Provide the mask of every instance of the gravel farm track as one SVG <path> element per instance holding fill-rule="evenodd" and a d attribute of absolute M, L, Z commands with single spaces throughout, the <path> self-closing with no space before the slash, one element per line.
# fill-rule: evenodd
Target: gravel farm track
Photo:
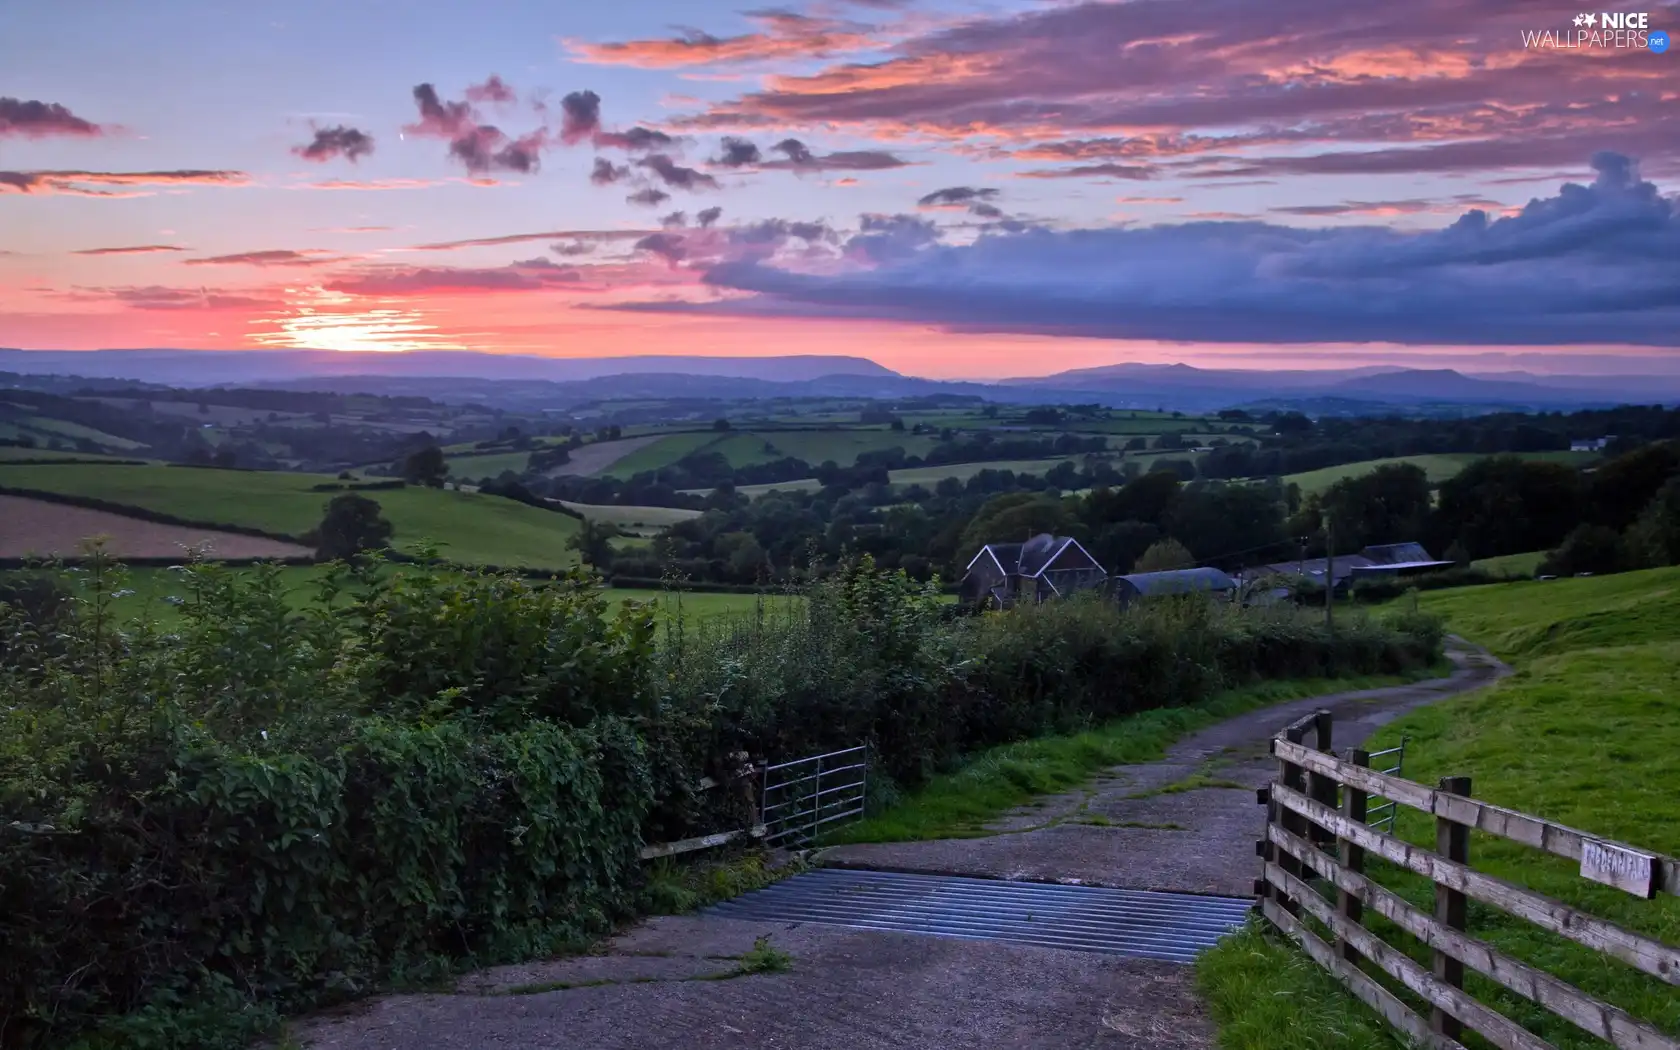
<path fill-rule="evenodd" d="M 290 1044 L 316 1050 L 1062 1050 L 1210 1050 L 1215 1032 L 1186 965 L 1097 953 L 779 920 L 749 920 L 701 914 L 652 918 L 586 954 L 496 968 L 465 976 L 446 991 L 377 997 L 293 1023 Z M 1253 793 L 1275 770 L 1268 742 L 1285 724 L 1320 707 L 1333 712 L 1338 745 L 1358 746 L 1377 728 L 1406 711 L 1489 685 L 1510 671 L 1484 650 L 1455 639 L 1449 647 L 1452 675 L 1401 686 L 1307 698 L 1252 711 L 1189 735 L 1158 761 L 1114 768 L 1085 787 L 1003 816 L 986 838 L 841 846 L 818 852 L 816 863 L 824 866 L 1247 896 L 1257 867 L 1252 845 L 1263 820 Z M 787 972 L 742 975 L 735 964 L 763 936 L 792 959 Z"/>
<path fill-rule="evenodd" d="M 308 557 L 314 552 L 301 545 L 198 527 L 161 524 L 99 510 L 13 496 L 0 496 L 0 558 L 71 556 L 77 555 L 84 540 L 103 536 L 107 553 L 119 558 L 162 558 L 183 556 L 188 548 L 208 547 L 219 559 Z"/>

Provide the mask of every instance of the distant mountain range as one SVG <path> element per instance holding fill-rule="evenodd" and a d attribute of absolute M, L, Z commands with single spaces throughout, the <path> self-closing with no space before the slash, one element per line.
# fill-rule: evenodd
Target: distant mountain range
<path fill-rule="evenodd" d="M 1553 410 L 1631 403 L 1680 404 L 1680 376 L 1541 375 L 1524 372 L 1471 375 L 1454 370 L 1389 367 L 1319 370 L 1200 369 L 1186 365 L 1123 364 L 987 383 L 932 380 L 902 375 L 863 357 L 815 355 L 759 357 L 642 356 L 565 359 L 456 352 L 346 353 L 323 351 L 187 351 L 175 350 L 29 351 L 0 349 L 0 371 L 132 380 L 186 387 L 261 386 L 302 390 L 423 396 L 446 402 L 487 404 L 513 409 L 564 408 L 589 401 L 639 399 L 897 398 L 954 394 L 1010 403 L 1098 403 L 1114 407 L 1207 411 L 1233 407 L 1298 408 L 1316 415 L 1367 415 L 1393 411 L 1463 413 L 1508 409 Z"/>
<path fill-rule="evenodd" d="M 245 385 L 310 377 L 351 375 L 509 380 L 581 381 L 605 376 L 655 373 L 750 378 L 792 383 L 833 375 L 898 376 L 895 372 L 862 357 L 802 355 L 763 357 L 644 356 L 569 358 L 485 354 L 461 351 L 419 351 L 384 353 L 293 350 L 271 351 L 192 351 L 164 349 L 73 351 L 0 350 L 0 370 L 32 374 L 50 373 L 139 380 L 185 387 Z"/>

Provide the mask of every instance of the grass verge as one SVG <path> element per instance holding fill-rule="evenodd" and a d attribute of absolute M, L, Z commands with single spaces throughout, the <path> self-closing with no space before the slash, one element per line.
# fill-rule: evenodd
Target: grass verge
<path fill-rule="evenodd" d="M 1605 577 L 1522 583 L 1421 595 L 1419 606 L 1446 616 L 1451 626 L 1511 662 L 1519 673 L 1488 690 L 1412 712 L 1383 729 L 1369 747 L 1382 748 L 1407 735 L 1406 777 L 1428 784 L 1445 775 L 1471 775 L 1474 796 L 1672 856 L 1680 853 L 1680 802 L 1672 788 L 1673 755 L 1680 753 L 1680 568 Z M 1287 1048 L 1398 1047 L 1372 1013 L 1277 936 L 1249 928 L 1200 958 L 1197 980 L 1220 1026 L 1219 1045 L 1227 1050 L 1283 1050 Z M 1680 998 L 1668 984 L 1473 901 L 1468 924 L 1473 935 L 1673 1034 L 1680 1034 Z M 1642 900 L 1580 879 L 1574 864 L 1492 836 L 1472 833 L 1471 856 L 1476 868 L 1671 944 L 1680 944 L 1680 899 Z M 1475 998 L 1504 1012 L 1562 1050 L 1605 1045 L 1525 1000 L 1471 974 L 1466 987 Z M 1433 898 L 1429 882 L 1380 862 L 1368 868 L 1381 882 L 1427 911 Z M 1395 833 L 1432 849 L 1435 827 L 1427 815 L 1402 809 Z M 1426 961 L 1421 945 L 1375 918 L 1369 925 L 1386 940 Z"/>
<path fill-rule="evenodd" d="M 1156 760 L 1180 737 L 1218 721 L 1260 707 L 1316 695 L 1394 685 L 1449 673 L 1451 666 L 1444 661 L 1435 667 L 1410 676 L 1370 676 L 1272 681 L 1222 692 L 1194 705 L 1145 711 L 1080 733 L 1042 737 L 996 747 L 978 753 L 957 770 L 935 778 L 915 793 L 886 805 L 882 811 L 834 832 L 823 844 L 908 841 L 988 836 L 987 823 L 1039 796 L 1072 790 L 1108 767 Z"/>
<path fill-rule="evenodd" d="M 798 862 L 774 863 L 768 851 L 757 850 L 731 856 L 682 862 L 671 858 L 662 859 L 650 866 L 642 891 L 644 913 L 657 915 L 681 914 L 767 886 L 774 882 L 804 870 L 804 865 Z"/>

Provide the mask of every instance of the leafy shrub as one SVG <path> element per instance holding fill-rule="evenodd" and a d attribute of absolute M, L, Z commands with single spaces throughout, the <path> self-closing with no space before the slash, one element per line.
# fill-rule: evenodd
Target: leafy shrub
<path fill-rule="evenodd" d="M 1580 573 L 1606 574 L 1620 571 L 1629 566 L 1623 538 L 1615 529 L 1603 525 L 1581 524 L 1571 531 L 1558 548 L 1550 552 L 1540 565 L 1537 572 L 1544 575 L 1574 575 Z"/>
<path fill-rule="evenodd" d="M 447 969 L 452 959 L 504 960 L 544 953 L 606 929 L 635 904 L 641 825 L 652 802 L 653 777 L 637 726 L 603 707 L 624 700 L 610 685 L 635 681 L 645 656 L 568 581 L 537 598 L 522 581 L 424 570 L 329 575 L 316 606 L 301 615 L 289 610 L 277 569 L 235 575 L 209 566 L 183 567 L 181 617 L 169 629 L 112 615 L 122 575 L 101 561 L 83 574 L 50 646 L 16 606 L 5 605 L 0 637 L 13 654 L 0 671 L 0 931 L 0 1046 L 60 1044 L 81 1031 L 110 1046 L 205 1046 L 246 1036 L 276 1009 L 298 1008 L 362 993 L 379 982 Z M 465 609 L 506 603 L 469 637 Z M 550 676 L 524 679 L 539 654 Z"/>

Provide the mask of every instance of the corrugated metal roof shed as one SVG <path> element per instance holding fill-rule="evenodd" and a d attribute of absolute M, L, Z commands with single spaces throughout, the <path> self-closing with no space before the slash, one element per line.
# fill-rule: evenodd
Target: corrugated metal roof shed
<path fill-rule="evenodd" d="M 1229 575 L 1218 569 L 1209 567 L 1200 567 L 1190 569 L 1123 575 L 1116 580 L 1132 593 L 1143 595 L 1185 594 L 1195 592 L 1236 590 L 1237 584 Z"/>

